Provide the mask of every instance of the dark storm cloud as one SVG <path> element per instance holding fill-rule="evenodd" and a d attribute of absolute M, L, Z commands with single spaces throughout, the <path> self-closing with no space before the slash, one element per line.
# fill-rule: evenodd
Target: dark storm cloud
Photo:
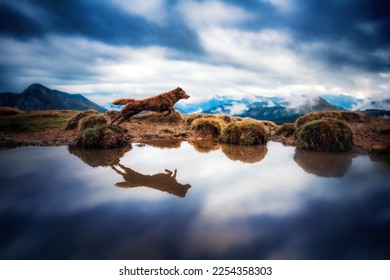
<path fill-rule="evenodd" d="M 382 0 L 358 0 L 354 1 L 348 0 L 341 1 L 337 0 L 318 1 L 306 0 L 290 1 L 292 9 L 284 10 L 270 3 L 274 1 L 248 1 L 228 0 L 227 2 L 246 9 L 257 16 L 245 23 L 242 27 L 248 30 L 258 30 L 269 28 L 287 31 L 294 39 L 294 44 L 290 47 L 299 53 L 302 44 L 321 43 L 323 47 L 308 54 L 325 61 L 331 67 L 349 66 L 360 68 L 367 71 L 388 71 L 390 67 L 390 55 L 386 53 L 390 46 L 390 2 Z"/>
<path fill-rule="evenodd" d="M 209 95 L 215 92 L 272 94 L 335 92 L 363 96 L 377 95 L 382 97 L 388 95 L 390 71 L 390 4 L 383 0 L 326 0 L 322 1 L 302 0 L 159 0 L 138 1 L 134 0 L 73 0 L 63 1 L 41 0 L 0 0 L 0 90 L 10 90 L 19 91 L 30 83 L 41 82 L 48 86 L 84 85 L 77 92 L 84 90 L 90 92 L 103 91 L 99 84 L 116 91 L 118 84 L 123 84 L 123 92 L 131 86 L 136 92 L 142 84 L 146 88 L 151 79 L 160 78 L 162 83 L 185 83 L 201 94 Z"/>
<path fill-rule="evenodd" d="M 22 1 L 22 3 L 27 3 L 41 13 L 39 14 L 34 14 L 34 9 L 27 14 L 23 10 L 14 8 L 12 4 L 2 4 L 0 7 L 0 14 L 4 23 L 0 29 L 0 33 L 20 39 L 25 38 L 32 38 L 46 35 L 47 34 L 76 35 L 81 36 L 111 44 L 120 45 L 130 45 L 134 46 L 157 45 L 167 46 L 178 49 L 184 49 L 188 51 L 198 51 L 200 48 L 195 34 L 184 24 L 179 16 L 170 18 L 165 24 L 159 24 L 148 21 L 141 16 L 129 13 L 123 10 L 118 6 L 106 1 L 91 1 L 77 0 L 63 1 L 38 0 L 34 1 Z"/>
<path fill-rule="evenodd" d="M 390 56 L 385 54 L 390 45 L 390 5 L 387 1 L 375 0 L 339 1 L 308 1 L 300 0 L 295 12 L 290 17 L 286 23 L 293 33 L 297 41 L 308 42 L 320 42 L 328 46 L 315 55 L 324 59 L 332 66 L 348 66 L 360 68 L 369 71 L 385 71 L 390 69 Z"/>
<path fill-rule="evenodd" d="M 4 4 L 0 4 L 0 16 L 1 20 L 0 29 L 0 34 L 3 34 L 20 38 L 27 38 L 32 36 L 36 36 L 42 34 L 43 28 L 39 23 L 32 19 L 24 15 L 16 9 L 12 7 L 8 6 Z"/>

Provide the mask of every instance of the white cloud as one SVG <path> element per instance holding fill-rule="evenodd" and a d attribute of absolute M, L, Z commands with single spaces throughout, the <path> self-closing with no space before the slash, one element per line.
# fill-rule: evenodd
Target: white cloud
<path fill-rule="evenodd" d="M 141 16 L 152 22 L 158 23 L 162 23 L 166 20 L 167 14 L 165 9 L 164 0 L 149 0 L 145 1 L 133 0 L 113 0 L 113 4 L 114 3 L 118 5 L 129 13 Z"/>
<path fill-rule="evenodd" d="M 225 108 L 230 111 L 228 112 L 232 115 L 238 115 L 248 110 L 248 108 L 245 104 L 239 103 L 235 103 L 232 105 Z"/>
<path fill-rule="evenodd" d="M 229 26 L 237 24 L 245 21 L 254 17 L 249 12 L 241 8 L 214 0 L 210 0 L 201 2 L 193 1 L 182 1 L 178 6 L 179 9 L 183 14 L 191 26 L 198 28 L 208 28 L 214 26 Z"/>
<path fill-rule="evenodd" d="M 247 97 L 252 94 L 269 96 L 316 95 L 327 93 L 342 93 L 360 97 L 374 96 L 384 99 L 388 94 L 390 87 L 389 73 L 372 74 L 345 67 L 336 71 L 323 66 L 320 62 L 309 55 L 321 49 L 321 45 L 302 45 L 299 53 L 289 47 L 294 44 L 294 39 L 284 32 L 269 29 L 256 32 L 242 31 L 232 28 L 215 27 L 198 30 L 201 42 L 205 50 L 205 54 L 197 56 L 190 56 L 166 47 L 157 46 L 141 47 L 115 46 L 79 37 L 48 36 L 41 40 L 19 41 L 0 37 L 0 64 L 7 69 L 17 69 L 18 75 L 13 77 L 11 72 L 1 78 L 14 84 L 20 92 L 31 83 L 38 82 L 50 87 L 73 93 L 85 93 L 93 101 L 101 105 L 105 105 L 114 99 L 123 96 L 142 98 L 166 91 L 179 86 L 183 87 L 191 97 L 187 102 L 219 95 L 231 96 L 237 98 Z"/>
<path fill-rule="evenodd" d="M 209 59 L 219 63 L 226 63 L 235 64 L 247 68 L 273 75 L 277 74 L 290 77 L 292 73 L 306 73 L 307 69 L 299 59 L 300 58 L 287 47 L 292 42 L 290 37 L 286 33 L 270 29 L 257 32 L 242 31 L 237 29 L 213 28 L 199 31 L 200 39 L 204 48 L 208 51 Z"/>

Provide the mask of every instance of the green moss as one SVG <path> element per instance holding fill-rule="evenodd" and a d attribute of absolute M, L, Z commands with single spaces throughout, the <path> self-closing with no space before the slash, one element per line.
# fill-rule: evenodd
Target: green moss
<path fill-rule="evenodd" d="M 193 121 L 191 125 L 191 129 L 192 129 L 198 134 L 204 136 L 210 136 L 215 139 L 217 139 L 220 137 L 225 126 L 223 121 L 220 119 L 216 117 L 210 117 L 204 118 L 198 118 Z"/>
<path fill-rule="evenodd" d="M 80 111 L 67 121 L 65 128 L 66 130 L 78 128 L 80 120 L 86 117 L 87 116 L 98 114 L 98 112 L 94 110 L 83 110 L 85 111 Z"/>
<path fill-rule="evenodd" d="M 312 112 L 305 115 L 297 119 L 295 123 L 297 127 L 299 127 L 310 121 L 317 120 L 324 118 L 330 118 L 342 120 L 348 122 L 361 122 L 365 116 L 361 113 L 348 111 L 320 111 L 318 112 Z"/>
<path fill-rule="evenodd" d="M 236 120 L 236 118 L 226 114 L 212 114 L 198 113 L 194 113 L 196 114 L 191 114 L 186 117 L 186 123 L 187 125 L 191 125 L 196 119 L 203 118 L 217 118 L 224 122 L 226 124 L 237 121 Z"/>
<path fill-rule="evenodd" d="M 122 147 L 128 144 L 125 133 L 122 129 L 116 126 L 108 125 L 103 125 L 84 129 L 80 133 L 76 143 L 77 146 L 87 148 L 105 148 L 103 149 L 109 148 Z"/>
<path fill-rule="evenodd" d="M 296 134 L 297 142 L 297 146 L 302 149 L 318 151 L 339 152 L 348 151 L 352 149 L 353 145 L 353 140 L 352 133 L 351 129 L 348 124 L 343 121 L 337 119 L 329 118 L 324 118 L 317 120 L 309 121 L 297 129 Z"/>
<path fill-rule="evenodd" d="M 99 114 L 92 114 L 81 119 L 80 122 L 79 127 L 80 125 L 80 130 L 83 130 L 88 128 L 92 128 L 97 126 L 101 126 L 107 124 L 107 120 L 106 119 L 103 115 Z"/>
<path fill-rule="evenodd" d="M 241 121 L 235 122 L 228 125 L 224 131 L 220 141 L 223 143 L 241 145 L 247 146 L 252 145 L 262 145 L 266 143 L 268 139 L 266 130 L 264 126 L 261 122 L 255 120 L 249 119 L 244 119 Z"/>
<path fill-rule="evenodd" d="M 74 112 L 72 111 L 41 111 L 37 112 L 25 113 L 20 113 L 16 115 L 10 116 L 4 116 L 0 117 L 0 130 L 4 131 L 21 132 L 28 132 L 43 131 L 51 129 L 64 129 L 68 120 L 73 116 Z"/>
<path fill-rule="evenodd" d="M 180 123 L 182 120 L 182 116 L 180 112 L 176 110 L 175 109 L 172 113 L 164 112 L 151 112 L 141 113 L 136 115 L 131 118 L 131 120 L 138 122 L 151 123 L 170 124 L 174 125 Z"/>

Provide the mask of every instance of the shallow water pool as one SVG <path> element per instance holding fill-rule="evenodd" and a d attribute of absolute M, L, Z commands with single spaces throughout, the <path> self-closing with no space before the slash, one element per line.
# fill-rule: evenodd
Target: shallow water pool
<path fill-rule="evenodd" d="M 93 151 L 70 147 L 25 147 L 0 151 L 0 259 L 390 259 L 390 166 L 384 162 L 374 161 L 368 156 L 350 153 L 338 154 L 306 152 L 270 141 L 267 146 L 241 147 L 203 143 L 190 144 L 184 141 L 166 146 L 135 144 L 128 148 L 106 151 Z"/>

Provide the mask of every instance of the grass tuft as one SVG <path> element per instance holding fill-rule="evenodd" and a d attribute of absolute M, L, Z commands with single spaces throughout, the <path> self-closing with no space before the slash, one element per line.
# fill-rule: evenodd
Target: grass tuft
<path fill-rule="evenodd" d="M 84 130 L 88 128 L 92 128 L 98 126 L 102 126 L 107 124 L 107 120 L 106 119 L 103 115 L 99 114 L 91 114 L 93 115 L 89 115 L 81 119 L 79 125 L 80 130 Z"/>
<path fill-rule="evenodd" d="M 258 121 L 251 119 L 243 119 L 243 120 L 231 123 L 226 128 L 223 133 L 221 137 L 221 143 L 232 144 L 247 146 L 252 145 L 261 145 L 266 144 L 267 140 L 268 140 L 267 131 L 262 123 Z"/>
<path fill-rule="evenodd" d="M 277 128 L 275 132 L 275 135 L 280 135 L 288 137 L 293 136 L 295 132 L 296 128 L 294 123 L 284 123 L 284 124 Z"/>
<path fill-rule="evenodd" d="M 348 122 L 362 122 L 364 117 L 365 116 L 361 113 L 348 111 L 321 111 L 317 112 L 312 112 L 305 115 L 297 119 L 295 123 L 297 127 L 299 127 L 310 121 L 317 120 L 324 118 L 331 118 L 341 120 Z"/>
<path fill-rule="evenodd" d="M 122 147 L 128 145 L 128 141 L 127 141 L 125 132 L 117 126 L 109 125 L 102 125 L 100 126 L 96 126 L 82 130 L 79 135 L 76 141 L 76 146 L 87 148 L 101 148 L 106 149 L 111 148 Z"/>
<path fill-rule="evenodd" d="M 0 117 L 0 130 L 4 131 L 17 132 L 31 132 L 42 131 L 52 129 L 64 129 L 68 121 L 75 113 L 75 111 L 54 111 L 49 110 L 45 111 L 36 111 L 32 112 L 20 113 L 15 115 L 5 116 Z"/>
<path fill-rule="evenodd" d="M 65 128 L 67 130 L 74 129 L 78 128 L 80 120 L 87 116 L 98 114 L 98 112 L 94 110 L 83 110 L 85 111 L 80 111 L 67 121 Z"/>
<path fill-rule="evenodd" d="M 307 150 L 333 152 L 342 152 L 351 150 L 353 146 L 353 138 L 351 129 L 347 123 L 338 119 L 330 118 L 322 118 L 324 119 L 315 120 L 307 122 L 297 129 L 295 133 L 298 147 Z"/>
<path fill-rule="evenodd" d="M 210 137 L 214 139 L 218 140 L 222 134 L 225 125 L 223 121 L 217 117 L 202 117 L 194 120 L 191 125 L 191 129 L 193 129 L 197 134 L 202 136 L 205 137 Z"/>

